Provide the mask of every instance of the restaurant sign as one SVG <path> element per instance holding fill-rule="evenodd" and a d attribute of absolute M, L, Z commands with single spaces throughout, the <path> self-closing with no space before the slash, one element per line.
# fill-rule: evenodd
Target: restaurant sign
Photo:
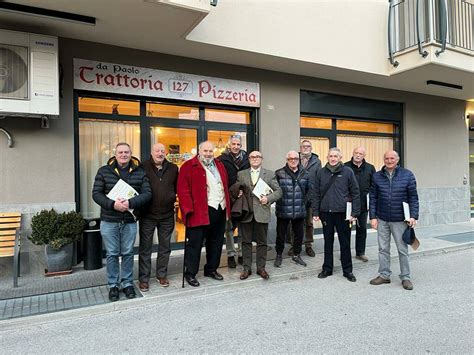
<path fill-rule="evenodd" d="M 74 58 L 74 88 L 76 89 L 152 97 L 224 104 L 254 107 L 260 107 L 260 89 L 258 83 L 248 82 L 166 71 L 119 64 L 79 59 Z"/>

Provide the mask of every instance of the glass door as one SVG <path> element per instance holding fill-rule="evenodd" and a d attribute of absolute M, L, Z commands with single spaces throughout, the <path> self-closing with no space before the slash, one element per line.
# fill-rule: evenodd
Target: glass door
<path fill-rule="evenodd" d="M 150 128 L 150 138 L 151 146 L 156 143 L 161 143 L 166 147 L 166 159 L 180 167 L 184 162 L 192 158 L 197 154 L 198 132 L 197 128 L 178 128 L 153 125 Z M 183 223 L 182 217 L 178 202 L 175 207 L 176 217 L 176 223 L 171 242 L 173 243 L 184 242 L 185 238 L 185 227 Z"/>

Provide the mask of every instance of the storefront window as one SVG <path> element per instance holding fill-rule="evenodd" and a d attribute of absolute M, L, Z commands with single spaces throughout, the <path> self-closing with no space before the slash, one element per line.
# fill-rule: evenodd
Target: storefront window
<path fill-rule="evenodd" d="M 140 112 L 140 106 L 138 101 L 131 101 L 119 100 L 107 99 L 93 98 L 83 97 L 79 97 L 78 104 L 78 108 L 80 112 L 88 112 L 110 114 L 124 115 L 139 116 Z"/>
<path fill-rule="evenodd" d="M 375 166 L 376 170 L 378 170 L 384 165 L 383 156 L 386 151 L 394 149 L 394 142 L 392 137 L 380 137 L 356 135 L 337 135 L 337 146 L 341 149 L 343 156 L 343 161 L 348 161 L 351 159 L 354 148 L 362 146 L 366 148 L 366 155 L 365 160 Z"/>
<path fill-rule="evenodd" d="M 150 117 L 171 118 L 174 119 L 199 120 L 199 108 L 195 107 L 174 105 L 170 105 L 157 103 L 147 103 L 146 108 L 147 116 Z"/>
<path fill-rule="evenodd" d="M 241 138 L 242 146 L 243 150 L 247 151 L 247 146 L 246 142 L 247 142 L 246 132 L 222 131 L 212 130 L 208 130 L 208 139 L 215 144 L 214 156 L 216 157 L 220 156 L 226 149 L 231 136 L 236 136 Z"/>
<path fill-rule="evenodd" d="M 161 143 L 165 146 L 168 160 L 180 166 L 187 160 L 189 160 L 197 154 L 197 129 L 171 128 L 157 126 L 153 126 L 150 128 L 151 140 L 151 144 Z"/>
<path fill-rule="evenodd" d="M 96 218 L 100 216 L 100 208 L 92 199 L 91 193 L 96 173 L 99 168 L 107 163 L 108 159 L 114 155 L 114 150 L 117 143 L 122 142 L 127 142 L 131 147 L 133 156 L 140 158 L 140 127 L 138 123 L 130 122 L 104 121 L 96 120 L 80 119 L 79 126 L 79 148 L 80 170 L 80 204 L 81 212 L 85 218 Z"/>
<path fill-rule="evenodd" d="M 368 132 L 383 133 L 394 134 L 394 124 L 377 123 L 360 121 L 344 120 L 337 120 L 336 124 L 337 130 L 354 131 Z"/>
<path fill-rule="evenodd" d="M 332 119 L 328 118 L 308 117 L 303 116 L 301 117 L 300 118 L 300 124 L 301 128 L 326 129 L 332 129 Z"/>
<path fill-rule="evenodd" d="M 205 109 L 205 121 L 220 122 L 230 123 L 245 124 L 250 124 L 250 113 L 248 112 L 214 109 Z"/>

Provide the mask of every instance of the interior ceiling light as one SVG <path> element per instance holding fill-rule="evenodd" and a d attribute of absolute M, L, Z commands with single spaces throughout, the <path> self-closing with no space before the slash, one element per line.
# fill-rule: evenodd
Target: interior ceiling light
<path fill-rule="evenodd" d="M 451 88 L 459 90 L 461 90 L 464 88 L 460 85 L 454 84 L 437 81 L 431 80 L 426 81 L 427 85 L 435 85 L 443 87 Z"/>
<path fill-rule="evenodd" d="M 58 20 L 67 21 L 88 25 L 96 25 L 96 18 L 88 16 L 65 12 L 53 10 L 30 6 L 17 4 L 8 2 L 0 2 L 0 11 L 11 12 L 26 15 L 41 17 Z"/>

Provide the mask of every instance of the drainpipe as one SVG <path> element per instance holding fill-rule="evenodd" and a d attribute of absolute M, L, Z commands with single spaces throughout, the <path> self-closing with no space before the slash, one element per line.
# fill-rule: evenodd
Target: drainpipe
<path fill-rule="evenodd" d="M 0 132 L 2 132 L 7 136 L 8 142 L 8 147 L 11 148 L 13 147 L 14 143 L 13 139 L 10 133 L 6 130 L 2 128 L 0 128 Z"/>

